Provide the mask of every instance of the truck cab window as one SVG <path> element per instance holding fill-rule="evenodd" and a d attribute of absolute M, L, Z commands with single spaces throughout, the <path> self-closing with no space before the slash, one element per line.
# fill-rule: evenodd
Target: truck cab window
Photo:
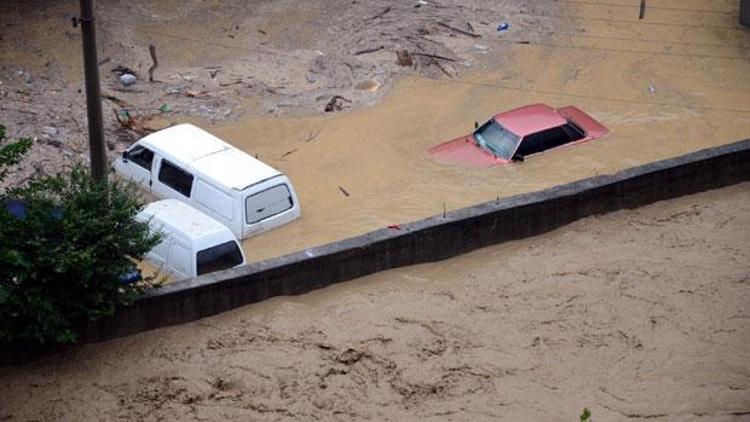
<path fill-rule="evenodd" d="M 194 176 L 171 163 L 167 160 L 162 160 L 161 166 L 158 177 L 158 180 L 178 192 L 187 197 L 190 197 L 191 193 Z"/>
<path fill-rule="evenodd" d="M 153 151 L 141 146 L 136 146 L 127 153 L 127 159 L 131 161 L 141 167 L 150 171 L 152 164 L 154 155 Z"/>

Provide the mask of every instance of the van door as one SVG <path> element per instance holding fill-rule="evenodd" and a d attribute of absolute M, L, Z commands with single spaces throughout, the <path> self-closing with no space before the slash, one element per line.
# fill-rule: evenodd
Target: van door
<path fill-rule="evenodd" d="M 194 276 L 192 261 L 189 250 L 185 245 L 178 241 L 174 241 L 170 247 L 168 261 L 168 269 L 172 271 L 176 276 L 177 279 L 182 279 L 192 277 Z"/>
<path fill-rule="evenodd" d="M 286 184 L 280 184 L 248 196 L 245 202 L 247 224 L 254 224 L 292 208 L 293 202 L 290 191 Z"/>
<path fill-rule="evenodd" d="M 116 165 L 119 173 L 128 178 L 148 191 L 150 191 L 152 180 L 152 172 L 154 160 L 154 152 L 144 146 L 136 145 L 124 153 L 122 158 Z"/>
<path fill-rule="evenodd" d="M 234 213 L 232 197 L 226 193 L 207 183 L 199 177 L 195 182 L 192 196 L 195 201 L 195 206 L 208 214 L 230 228 L 233 226 L 232 222 Z"/>

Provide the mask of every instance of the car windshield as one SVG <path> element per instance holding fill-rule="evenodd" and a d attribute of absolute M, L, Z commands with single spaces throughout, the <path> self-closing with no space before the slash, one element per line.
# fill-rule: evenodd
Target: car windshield
<path fill-rule="evenodd" d="M 479 146 L 487 150 L 496 156 L 510 160 L 513 153 L 519 140 L 518 136 L 509 131 L 501 125 L 493 118 L 476 130 L 473 134 Z"/>

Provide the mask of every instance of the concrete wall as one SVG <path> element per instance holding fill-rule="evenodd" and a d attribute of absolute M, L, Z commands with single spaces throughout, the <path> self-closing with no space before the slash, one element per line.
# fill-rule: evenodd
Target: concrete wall
<path fill-rule="evenodd" d="M 295 295 L 392 268 L 446 259 L 478 248 L 544 233 L 584 217 L 626 208 L 633 208 L 658 201 L 750 180 L 750 139 L 736 143 L 704 150 L 679 157 L 634 168 L 612 175 L 595 177 L 537 192 L 519 195 L 466 208 L 403 225 L 406 230 L 383 229 L 298 253 L 253 264 L 243 268 L 219 272 L 172 284 L 148 293 L 132 306 L 120 309 L 114 316 L 85 327 L 82 341 L 99 341 L 160 327 L 187 322 L 280 295 Z"/>
<path fill-rule="evenodd" d="M 383 229 L 301 252 L 252 264 L 246 267 L 211 274 L 171 284 L 147 293 L 131 306 L 120 308 L 113 316 L 100 320 L 81 329 L 81 342 L 101 341 L 160 327 L 187 322 L 280 295 L 297 295 L 340 282 L 398 267 L 442 260 L 483 247 L 507 241 L 542 234 L 584 217 L 627 208 L 633 208 L 658 201 L 750 180 L 750 139 L 634 168 L 612 175 L 595 177 L 537 192 L 519 195 L 466 208 L 403 225 L 405 230 Z M 8 351 L 0 351 L 0 361 L 8 361 Z"/>

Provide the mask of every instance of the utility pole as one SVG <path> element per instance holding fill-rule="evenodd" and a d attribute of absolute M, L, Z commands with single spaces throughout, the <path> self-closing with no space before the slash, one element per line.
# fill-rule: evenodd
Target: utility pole
<path fill-rule="evenodd" d="M 97 180 L 104 180 L 107 176 L 105 168 L 107 163 L 103 135 L 102 107 L 101 103 L 99 73 L 96 45 L 95 24 L 93 6 L 94 0 L 80 0 L 81 11 L 79 21 L 81 25 L 83 42 L 84 65 L 87 106 L 89 141 L 91 168 L 91 174 Z"/>

